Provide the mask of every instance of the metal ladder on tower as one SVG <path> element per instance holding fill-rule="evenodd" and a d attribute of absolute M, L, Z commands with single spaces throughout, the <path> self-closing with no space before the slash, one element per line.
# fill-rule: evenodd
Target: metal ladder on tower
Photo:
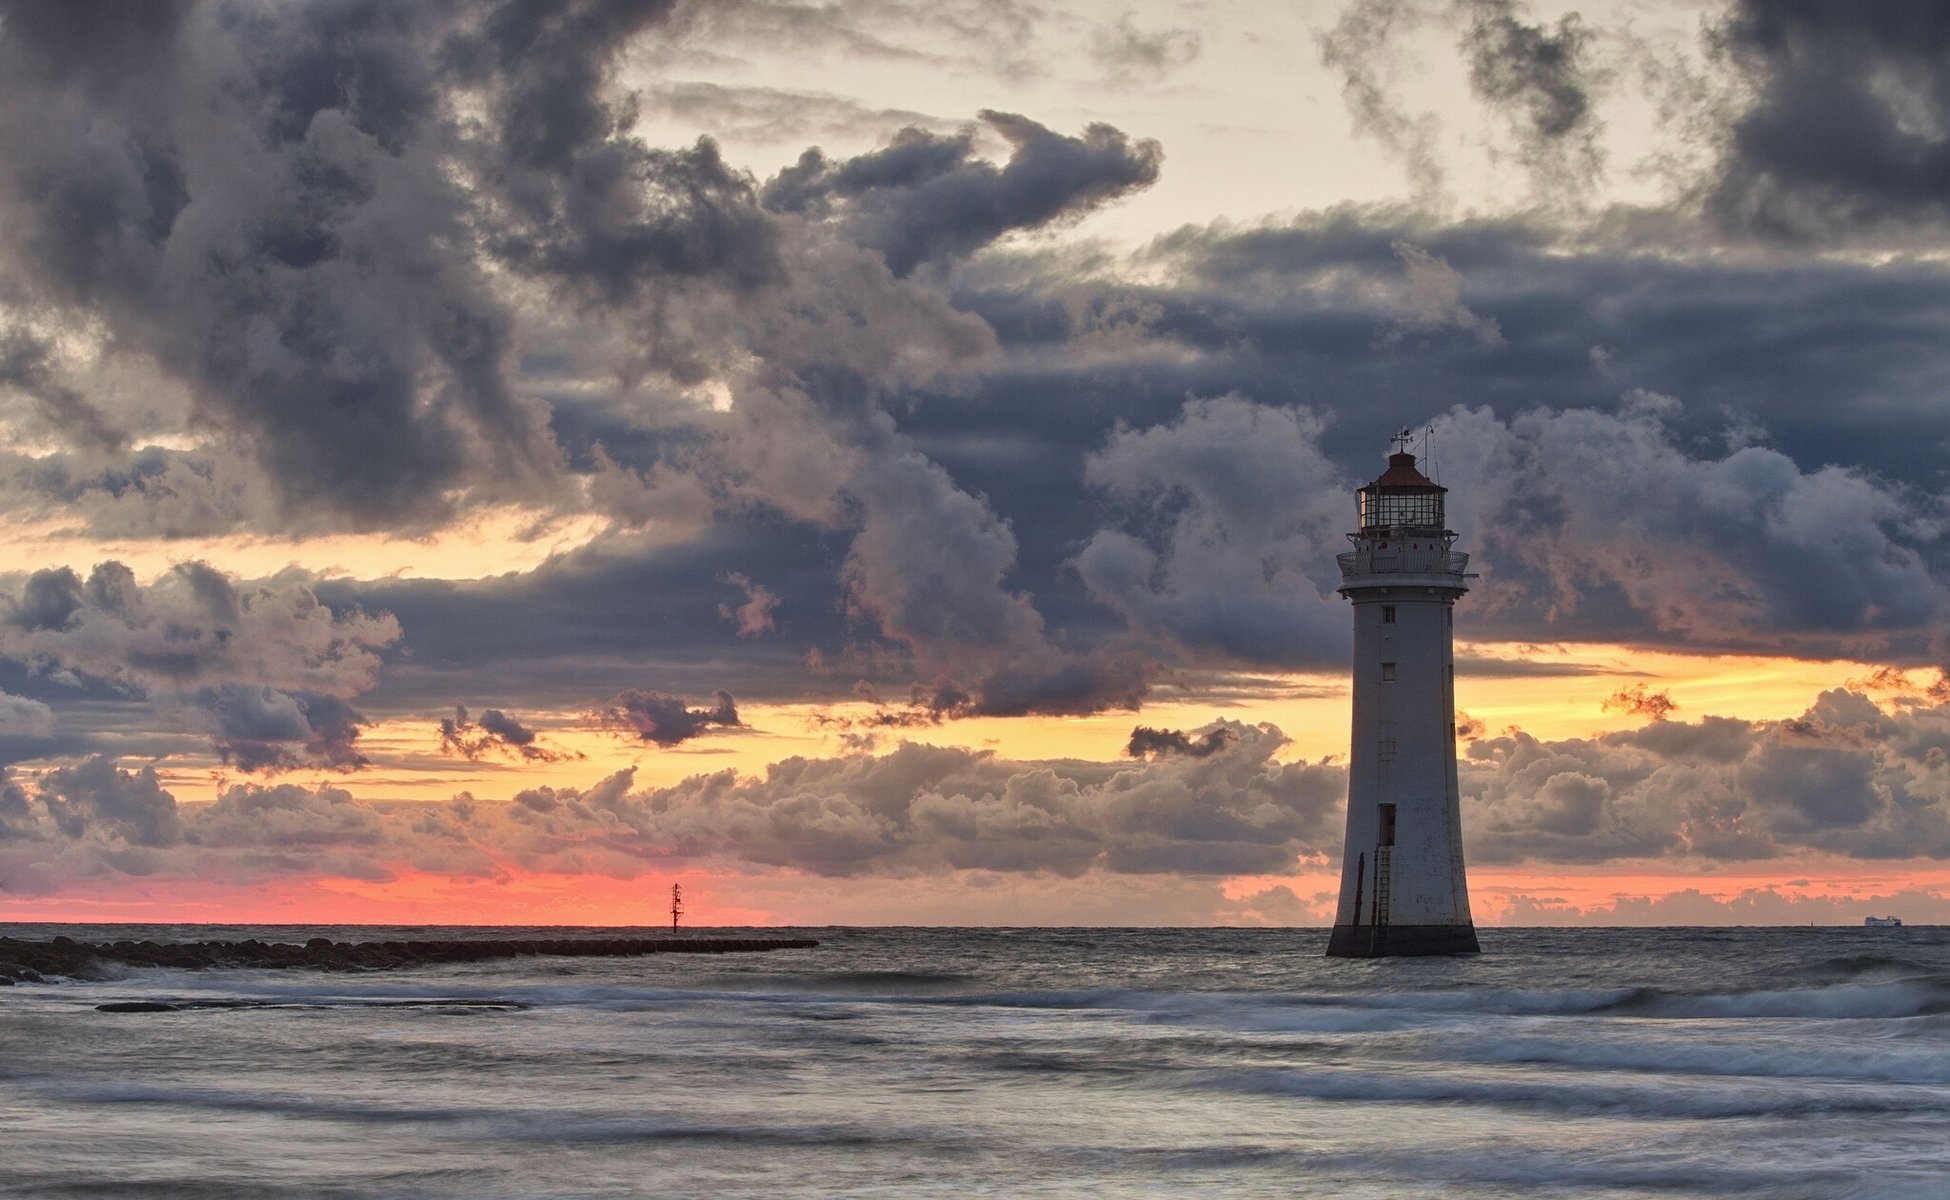
<path fill-rule="evenodd" d="M 1383 845 L 1377 847 L 1375 853 L 1375 885 L 1373 923 L 1378 926 L 1389 925 L 1389 914 L 1392 872 L 1391 868 L 1392 846 Z"/>

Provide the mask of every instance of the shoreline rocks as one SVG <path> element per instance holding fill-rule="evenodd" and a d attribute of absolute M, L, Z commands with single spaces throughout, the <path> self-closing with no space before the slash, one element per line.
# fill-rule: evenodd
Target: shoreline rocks
<path fill-rule="evenodd" d="M 519 938 L 338 942 L 320 936 L 300 945 L 256 940 L 161 943 L 150 941 L 80 942 L 61 935 L 44 942 L 0 937 L 0 985 L 45 982 L 54 977 L 85 978 L 101 976 L 106 965 L 187 969 L 262 968 L 304 968 L 329 971 L 389 970 L 415 966 L 471 962 L 526 956 L 610 957 L 671 953 L 715 954 L 815 948 L 816 939 L 745 937 L 640 938 Z"/>

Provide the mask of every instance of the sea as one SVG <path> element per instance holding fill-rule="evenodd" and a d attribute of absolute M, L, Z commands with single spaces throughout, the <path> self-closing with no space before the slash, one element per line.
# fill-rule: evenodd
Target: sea
<path fill-rule="evenodd" d="M 0 988 L 0 1196 L 108 1198 L 739 1197 L 1856 1197 L 1889 1200 L 1950 1197 L 1950 928 L 1482 929 L 1480 957 L 1326 960 L 1324 930 L 828 928 L 764 932 L 818 937 L 817 949 L 729 955 L 516 959 L 376 972 L 121 969 L 98 978 Z M 0 934 L 36 938 L 277 941 L 656 934 L 659 930 L 9 925 Z M 132 1000 L 174 1005 L 172 1011 L 101 1011 Z"/>

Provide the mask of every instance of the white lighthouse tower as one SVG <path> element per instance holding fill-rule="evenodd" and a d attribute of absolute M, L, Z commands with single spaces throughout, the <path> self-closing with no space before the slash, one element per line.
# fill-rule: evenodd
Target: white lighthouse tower
<path fill-rule="evenodd" d="M 1338 590 L 1352 602 L 1354 615 L 1353 710 L 1346 840 L 1338 911 L 1327 954 L 1346 958 L 1479 952 L 1469 906 L 1462 849 L 1457 768 L 1452 634 L 1454 602 L 1467 591 L 1467 555 L 1451 550 L 1456 535 L 1445 527 L 1444 489 L 1420 472 L 1406 432 L 1398 436 L 1385 473 L 1359 491 L 1359 531 L 1348 536 L 1355 549 L 1337 556 L 1343 582 Z"/>

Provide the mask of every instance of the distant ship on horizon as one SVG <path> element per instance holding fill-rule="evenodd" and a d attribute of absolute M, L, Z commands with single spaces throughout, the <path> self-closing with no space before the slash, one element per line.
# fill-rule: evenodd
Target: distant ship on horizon
<path fill-rule="evenodd" d="M 1893 915 L 1885 917 L 1869 916 L 1864 919 L 1864 926 L 1876 928 L 1902 927 L 1904 921 L 1899 917 Z"/>

